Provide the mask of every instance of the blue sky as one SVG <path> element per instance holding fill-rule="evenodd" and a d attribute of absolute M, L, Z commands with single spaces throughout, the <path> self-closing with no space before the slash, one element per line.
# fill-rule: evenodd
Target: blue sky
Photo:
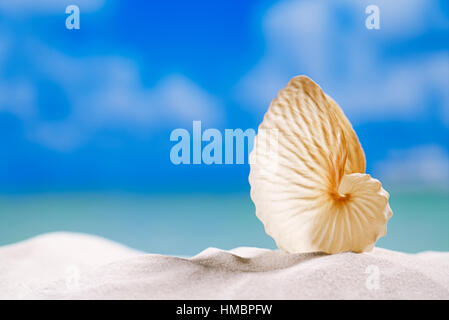
<path fill-rule="evenodd" d="M 204 128 L 257 128 L 270 102 L 294 75 L 307 74 L 339 103 L 354 125 L 366 153 L 369 172 L 392 186 L 415 184 L 447 189 L 449 182 L 449 8 L 447 1 L 402 0 L 364 1 L 278 1 L 114 1 L 0 0 L 0 144 L 0 191 L 5 192 L 21 192 L 49 190 L 99 190 L 208 191 L 247 190 L 248 165 L 209 166 L 205 165 L 175 166 L 170 162 L 170 131 L 180 127 L 191 130 L 192 120 L 201 120 Z M 68 4 L 79 4 L 81 15 L 81 30 L 67 30 L 65 8 Z M 376 3 L 380 10 L 380 30 L 365 29 L 365 6 Z"/>

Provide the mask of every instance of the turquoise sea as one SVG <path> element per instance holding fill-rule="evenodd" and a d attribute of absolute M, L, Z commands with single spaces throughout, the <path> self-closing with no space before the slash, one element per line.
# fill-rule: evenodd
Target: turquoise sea
<path fill-rule="evenodd" d="M 147 252 L 177 255 L 193 255 L 210 246 L 228 249 L 240 246 L 252 246 L 275 248 L 275 244 L 270 237 L 266 235 L 261 224 L 254 214 L 254 207 L 247 193 L 214 194 L 135 194 L 113 193 L 102 194 L 96 193 L 48 193 L 46 194 L 8 195 L 0 196 L 0 245 L 10 244 L 43 233 L 54 231 L 70 231 L 96 234 Z M 379 240 L 378 246 L 390 249 L 413 253 L 426 250 L 449 251 L 449 191 L 425 191 L 409 192 L 391 192 L 390 204 L 394 214 L 388 225 L 387 236 Z"/>

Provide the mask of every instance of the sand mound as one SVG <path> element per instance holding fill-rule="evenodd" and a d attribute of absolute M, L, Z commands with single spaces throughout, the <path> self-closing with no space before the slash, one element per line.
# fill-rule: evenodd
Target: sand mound
<path fill-rule="evenodd" d="M 449 253 L 427 252 L 413 255 L 377 248 L 371 252 L 362 254 L 348 253 L 329 255 L 319 253 L 291 254 L 264 249 L 243 247 L 227 251 L 209 248 L 189 259 L 152 254 L 146 254 L 98 237 L 69 233 L 53 233 L 40 236 L 20 243 L 0 248 L 0 298 L 7 299 L 200 299 L 449 299 Z"/>

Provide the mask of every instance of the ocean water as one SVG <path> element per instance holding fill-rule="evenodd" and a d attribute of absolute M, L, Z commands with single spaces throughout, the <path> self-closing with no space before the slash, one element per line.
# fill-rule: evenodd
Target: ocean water
<path fill-rule="evenodd" d="M 273 240 L 265 234 L 262 224 L 254 214 L 254 207 L 247 193 L 211 194 L 135 194 L 114 193 L 102 194 L 98 193 L 52 194 L 6 195 L 0 196 L 0 245 L 10 244 L 43 233 L 55 231 L 69 231 L 96 234 L 147 252 L 174 255 L 193 255 L 208 247 L 215 247 L 229 249 L 240 246 L 255 246 L 269 248 L 276 248 Z M 378 241 L 377 246 L 411 253 L 429 250 L 440 251 L 449 251 L 449 192 L 421 191 L 419 192 L 391 192 L 390 204 L 394 214 L 388 225 L 387 235 Z"/>

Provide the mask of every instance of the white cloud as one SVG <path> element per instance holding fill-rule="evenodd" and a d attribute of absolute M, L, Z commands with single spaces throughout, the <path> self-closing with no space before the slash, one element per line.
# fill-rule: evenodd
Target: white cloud
<path fill-rule="evenodd" d="M 446 51 L 430 53 L 419 56 L 406 56 L 398 60 L 386 60 L 384 51 L 393 41 L 408 39 L 422 34 L 426 28 L 445 28 L 449 23 L 439 12 L 435 3 L 421 0 L 407 1 L 312 1 L 308 1 L 286 1 L 276 4 L 267 11 L 263 23 L 267 50 L 259 63 L 243 77 L 236 87 L 236 98 L 239 102 L 249 106 L 258 114 L 266 109 L 279 90 L 285 86 L 291 77 L 300 74 L 306 74 L 319 83 L 342 107 L 353 122 L 399 119 L 407 120 L 419 118 L 429 105 L 428 96 L 430 92 L 439 97 L 442 106 L 441 117 L 448 126 L 449 102 L 447 84 L 449 77 L 449 57 Z M 365 28 L 365 7 L 369 4 L 376 4 L 380 6 L 381 29 L 373 31 Z M 430 14 L 433 20 L 427 20 Z"/>
<path fill-rule="evenodd" d="M 277 57 L 285 59 L 287 68 L 292 63 L 298 67 L 298 57 L 307 62 L 305 66 L 308 70 L 305 72 L 315 72 L 320 73 L 325 72 L 326 67 L 323 63 L 327 60 L 329 45 L 324 39 L 326 32 L 331 26 L 329 12 L 326 2 L 310 1 L 305 2 L 285 2 L 277 4 L 267 12 L 263 22 L 265 36 L 269 45 L 268 54 Z"/>
<path fill-rule="evenodd" d="M 449 156 L 447 152 L 443 147 L 436 145 L 425 145 L 403 150 L 393 150 L 385 160 L 377 164 L 374 168 L 374 173 L 381 181 L 391 185 L 414 187 L 424 187 L 449 188 Z"/>
<path fill-rule="evenodd" d="M 365 79 L 361 82 L 350 81 L 346 83 L 347 89 L 340 86 L 334 97 L 339 101 L 347 114 L 355 121 L 366 120 L 370 121 L 399 119 L 404 120 L 415 119 L 425 112 L 434 102 L 428 102 L 429 94 L 435 95 L 440 101 L 441 108 L 440 112 L 442 121 L 449 126 L 449 121 L 447 117 L 449 105 L 449 64 L 449 53 L 436 53 L 422 58 L 417 58 L 412 61 L 406 59 L 396 66 L 384 72 L 384 77 L 378 76 L 371 79 Z"/>
<path fill-rule="evenodd" d="M 150 95 L 155 106 L 159 106 L 165 110 L 164 112 L 166 116 L 173 121 L 181 122 L 199 120 L 212 125 L 216 125 L 221 122 L 224 116 L 220 102 L 214 97 L 205 91 L 195 83 L 183 75 L 178 74 L 174 74 L 163 78 L 153 90 Z"/>
<path fill-rule="evenodd" d="M 191 124 L 192 120 L 200 120 L 211 125 L 218 125 L 221 121 L 223 114 L 221 106 L 218 100 L 188 78 L 180 74 L 171 74 L 159 80 L 153 88 L 145 88 L 138 80 L 138 75 L 128 75 L 121 79 L 110 75 L 103 86 L 89 95 L 84 95 L 79 103 L 75 102 L 79 107 L 79 117 L 90 124 L 99 125 L 110 125 L 131 127 L 140 126 L 159 127 L 163 126 Z M 119 63 L 114 67 L 126 73 L 130 70 L 123 70 Z M 87 107 L 90 111 L 80 109 Z"/>
<path fill-rule="evenodd" d="M 153 87 L 146 86 L 141 80 L 139 66 L 131 60 L 123 57 L 113 56 L 82 58 L 69 57 L 57 51 L 50 49 L 35 41 L 24 42 L 24 48 L 33 55 L 29 58 L 30 68 L 26 76 L 27 82 L 21 83 L 10 82 L 8 85 L 0 83 L 0 112 L 12 113 L 24 121 L 27 137 L 54 149 L 69 150 L 78 146 L 100 129 L 119 128 L 139 135 L 143 134 L 148 135 L 161 128 L 174 128 L 182 126 L 191 126 L 192 120 L 201 120 L 208 126 L 218 126 L 223 122 L 224 114 L 220 101 L 187 77 L 180 74 L 170 74 L 159 80 Z M 43 78 L 56 85 L 66 97 L 71 111 L 64 119 L 48 121 L 39 117 L 39 108 L 36 97 L 38 88 L 36 81 Z"/>

